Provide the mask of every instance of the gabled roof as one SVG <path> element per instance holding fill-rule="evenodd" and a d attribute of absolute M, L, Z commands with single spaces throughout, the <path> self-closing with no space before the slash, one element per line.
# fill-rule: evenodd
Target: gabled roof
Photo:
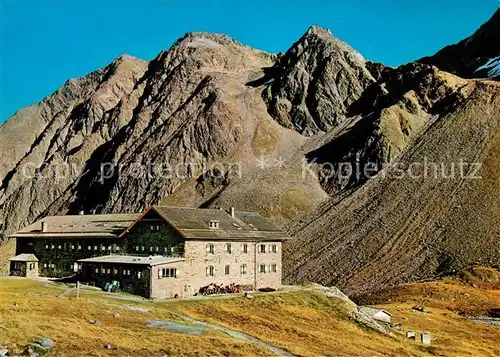
<path fill-rule="evenodd" d="M 186 259 L 178 257 L 167 257 L 159 255 L 153 256 L 138 256 L 116 255 L 107 255 L 98 257 L 82 259 L 77 261 L 81 263 L 118 264 L 124 264 L 143 265 L 154 266 L 158 265 L 183 261 Z"/>
<path fill-rule="evenodd" d="M 380 312 L 382 312 L 390 316 L 392 316 L 388 311 L 381 309 L 371 307 L 367 306 L 362 306 L 358 308 L 370 316 L 374 316 L 376 314 Z"/>
<path fill-rule="evenodd" d="M 143 213 L 54 216 L 46 217 L 26 227 L 9 237 L 16 238 L 115 238 L 125 235 L 135 224 L 139 222 L 150 212 L 155 212 L 182 236 L 186 239 L 197 239 L 204 240 L 223 239 L 252 240 L 280 240 L 289 239 L 288 235 L 268 221 L 258 213 L 252 212 L 235 212 L 233 217 L 225 211 L 218 209 L 202 209 L 160 206 L 155 206 Z M 218 222 L 218 228 L 210 228 L 209 224 L 212 220 Z M 42 232 L 42 222 L 46 228 Z"/>
<path fill-rule="evenodd" d="M 33 254 L 21 254 L 9 259 L 10 261 L 21 262 L 37 262 L 39 261 L 37 257 Z"/>
<path fill-rule="evenodd" d="M 57 238 L 115 238 L 128 228 L 141 214 L 136 213 L 130 214 L 112 214 L 82 215 L 48 216 L 24 228 L 9 237 L 16 238 L 46 237 Z M 45 223 L 45 232 L 42 232 L 42 222 Z"/>
<path fill-rule="evenodd" d="M 186 239 L 230 239 L 253 240 L 280 240 L 289 239 L 288 235 L 279 229 L 259 214 L 255 212 L 240 212 L 236 211 L 233 218 L 228 212 L 218 209 L 198 209 L 163 206 L 154 206 L 152 209 L 157 212 L 160 216 Z M 209 221 L 218 221 L 218 228 L 212 228 L 209 227 Z"/>

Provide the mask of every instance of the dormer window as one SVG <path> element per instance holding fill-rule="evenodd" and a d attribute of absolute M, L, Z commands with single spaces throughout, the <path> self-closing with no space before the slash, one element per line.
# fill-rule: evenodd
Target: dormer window
<path fill-rule="evenodd" d="M 212 229 L 218 229 L 219 227 L 219 221 L 217 220 L 210 220 L 209 223 L 209 228 Z"/>

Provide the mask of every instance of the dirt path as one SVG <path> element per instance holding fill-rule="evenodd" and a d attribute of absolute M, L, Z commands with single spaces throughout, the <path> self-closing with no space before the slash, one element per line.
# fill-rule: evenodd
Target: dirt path
<path fill-rule="evenodd" d="M 275 345 L 264 341 L 255 337 L 242 332 L 229 329 L 215 324 L 211 324 L 188 317 L 184 317 L 185 320 L 194 324 L 197 324 L 223 332 L 227 334 L 236 339 L 243 340 L 259 346 L 267 348 L 278 356 L 283 357 L 298 357 L 294 355 L 283 349 L 282 349 Z"/>
<path fill-rule="evenodd" d="M 227 334 L 235 339 L 244 341 L 267 349 L 274 353 L 276 356 L 283 357 L 298 357 L 275 345 L 255 337 L 239 331 L 233 330 L 217 325 L 194 319 L 183 315 L 178 316 L 191 324 L 190 325 L 186 325 L 166 320 L 152 320 L 148 321 L 148 327 L 155 327 L 167 329 L 173 331 L 191 334 L 202 334 L 206 329 L 211 329 L 223 332 Z"/>

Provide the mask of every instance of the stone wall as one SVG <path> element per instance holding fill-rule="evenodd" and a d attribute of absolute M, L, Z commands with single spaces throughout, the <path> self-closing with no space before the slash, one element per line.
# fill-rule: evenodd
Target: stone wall
<path fill-rule="evenodd" d="M 38 277 L 39 273 L 39 263 L 37 262 L 27 262 L 26 265 L 26 277 Z"/>
<path fill-rule="evenodd" d="M 180 261 L 156 266 L 152 267 L 151 285 L 150 296 L 152 298 L 161 299 L 178 297 L 191 296 L 195 294 L 190 291 L 187 291 L 185 277 L 184 261 Z M 163 270 L 161 269 L 178 269 L 178 277 L 160 277 L 159 273 Z"/>
<path fill-rule="evenodd" d="M 171 263 L 154 267 L 152 278 L 152 297 L 159 298 L 175 297 L 176 293 L 180 297 L 191 296 L 197 293 L 201 287 L 206 286 L 212 283 L 227 285 L 231 284 L 246 285 L 259 289 L 268 287 L 277 288 L 281 287 L 281 242 L 258 243 L 252 242 L 202 241 L 189 241 L 185 242 L 185 262 Z M 179 276 L 175 278 L 158 278 L 158 270 L 165 268 L 179 268 Z M 207 267 L 214 267 L 214 276 L 207 275 Z M 214 244 L 213 254 L 207 251 L 207 245 Z M 261 253 L 258 247 L 265 243 L 266 249 L 265 253 Z M 259 272 L 260 265 L 266 265 L 266 272 Z M 276 272 L 271 272 L 269 267 L 276 264 Z M 224 247 L 229 243 L 231 244 L 231 253 Z M 272 244 L 276 246 L 276 252 L 272 252 L 270 248 Z M 247 244 L 247 253 L 242 250 L 243 244 Z M 246 274 L 242 270 L 242 265 L 246 265 Z M 230 270 L 225 270 L 228 265 Z"/>

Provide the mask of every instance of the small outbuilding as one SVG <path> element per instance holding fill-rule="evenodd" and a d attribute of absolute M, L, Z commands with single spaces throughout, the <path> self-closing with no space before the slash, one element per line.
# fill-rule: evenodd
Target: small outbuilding
<path fill-rule="evenodd" d="M 388 312 L 386 310 L 363 306 L 364 307 L 360 307 L 360 310 L 367 314 L 367 315 L 375 320 L 380 322 L 391 323 L 391 317 L 392 315 Z"/>
<path fill-rule="evenodd" d="M 33 254 L 20 254 L 10 259 L 10 275 L 14 276 L 31 277 L 38 277 L 38 265 L 39 259 Z"/>

